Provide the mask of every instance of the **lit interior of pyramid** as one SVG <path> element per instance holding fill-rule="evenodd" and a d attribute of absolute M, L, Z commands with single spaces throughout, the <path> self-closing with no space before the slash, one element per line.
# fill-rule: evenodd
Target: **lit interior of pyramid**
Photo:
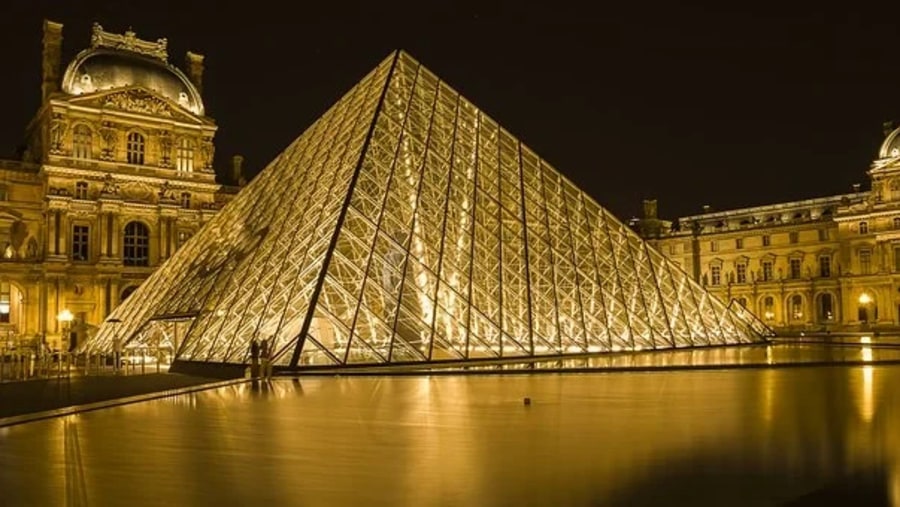
<path fill-rule="evenodd" d="M 290 366 L 377 364 L 576 354 L 746 343 L 763 339 L 769 331 L 747 311 L 727 305 L 711 295 L 518 140 L 403 51 L 388 57 L 299 137 L 115 311 L 85 347 L 92 351 L 109 350 L 116 339 L 132 344 L 172 343 L 179 361 L 244 364 L 249 361 L 249 345 L 252 339 L 274 341 L 276 364 Z"/>

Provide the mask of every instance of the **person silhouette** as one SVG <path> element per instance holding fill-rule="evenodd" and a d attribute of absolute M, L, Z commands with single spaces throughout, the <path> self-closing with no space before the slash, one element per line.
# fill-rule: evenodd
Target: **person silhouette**
<path fill-rule="evenodd" d="M 259 374 L 260 344 L 256 338 L 253 338 L 250 345 L 251 367 L 251 378 L 258 378 Z"/>
<path fill-rule="evenodd" d="M 260 353 L 262 361 L 262 376 L 267 380 L 271 380 L 272 372 L 271 357 L 272 347 L 270 346 L 269 339 L 263 339 L 261 345 L 260 349 Z"/>

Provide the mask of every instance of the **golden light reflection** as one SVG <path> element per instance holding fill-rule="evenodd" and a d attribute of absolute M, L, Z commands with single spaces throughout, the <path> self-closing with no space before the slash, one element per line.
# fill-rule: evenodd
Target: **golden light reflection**
<path fill-rule="evenodd" d="M 874 401 L 874 366 L 862 366 L 863 385 L 861 413 L 861 417 L 865 423 L 871 423 L 875 412 Z"/>
<path fill-rule="evenodd" d="M 776 375 L 775 370 L 767 369 L 762 371 L 762 387 L 763 401 L 762 406 L 763 412 L 762 414 L 763 420 L 767 427 L 771 425 L 773 421 L 774 407 L 776 392 Z"/>

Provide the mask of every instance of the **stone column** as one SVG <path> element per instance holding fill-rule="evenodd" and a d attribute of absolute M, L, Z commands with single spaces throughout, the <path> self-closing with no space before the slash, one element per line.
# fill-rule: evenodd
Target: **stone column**
<path fill-rule="evenodd" d="M 48 214 L 48 225 L 47 229 L 48 233 L 48 240 L 47 251 L 49 255 L 54 255 L 58 254 L 58 210 L 51 210 Z"/>
<path fill-rule="evenodd" d="M 68 239 L 70 235 L 70 220 L 67 212 L 60 211 L 60 231 L 58 231 L 59 237 L 59 254 L 64 256 L 67 254 L 68 248 L 67 250 Z"/>
<path fill-rule="evenodd" d="M 117 213 L 109 213 L 111 224 L 109 228 L 110 248 L 110 257 L 120 257 L 120 241 L 121 233 L 120 229 L 121 225 L 120 215 Z"/>
<path fill-rule="evenodd" d="M 107 249 L 107 228 L 108 226 L 107 213 L 103 212 L 98 214 L 97 225 L 97 236 L 99 244 L 99 255 L 101 260 L 105 258 L 108 254 Z"/>
<path fill-rule="evenodd" d="M 171 254 L 174 254 L 178 247 L 177 242 L 177 218 L 173 217 L 170 221 L 169 239 L 171 247 Z"/>
<path fill-rule="evenodd" d="M 158 255 L 158 263 L 163 262 L 167 257 L 166 238 L 168 234 L 166 234 L 168 222 L 168 218 L 164 216 L 160 216 L 157 222 L 158 231 L 157 229 Z"/>

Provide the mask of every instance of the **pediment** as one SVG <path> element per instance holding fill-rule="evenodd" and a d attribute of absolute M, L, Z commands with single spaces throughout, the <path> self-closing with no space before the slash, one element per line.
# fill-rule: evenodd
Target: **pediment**
<path fill-rule="evenodd" d="M 120 184 L 120 188 L 119 192 L 122 198 L 132 201 L 143 202 L 156 202 L 156 192 L 148 183 L 128 181 Z"/>
<path fill-rule="evenodd" d="M 198 124 L 210 123 L 183 108 L 169 99 L 142 87 L 130 87 L 119 89 L 103 91 L 76 97 L 69 100 L 70 104 L 101 109 L 111 109 L 157 117 L 170 118 L 176 121 Z"/>
<path fill-rule="evenodd" d="M 5 207 L 0 207 L 0 222 L 14 222 L 22 219 L 23 215 L 15 209 L 3 206 Z"/>

